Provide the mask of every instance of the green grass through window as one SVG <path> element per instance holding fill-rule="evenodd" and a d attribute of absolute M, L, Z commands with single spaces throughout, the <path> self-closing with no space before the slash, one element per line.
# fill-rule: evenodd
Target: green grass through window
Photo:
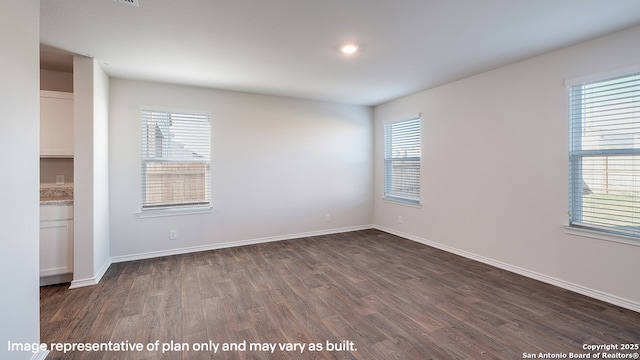
<path fill-rule="evenodd" d="M 583 222 L 595 224 L 625 227 L 638 227 L 640 224 L 640 196 L 601 193 L 583 194 Z"/>

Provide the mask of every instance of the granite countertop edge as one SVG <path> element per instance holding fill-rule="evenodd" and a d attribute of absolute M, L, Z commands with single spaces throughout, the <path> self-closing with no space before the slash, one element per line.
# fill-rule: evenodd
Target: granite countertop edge
<path fill-rule="evenodd" d="M 73 186 L 67 185 L 59 185 L 41 184 L 40 193 L 40 206 L 73 206 Z"/>
<path fill-rule="evenodd" d="M 40 205 L 43 206 L 72 206 L 73 204 L 73 199 L 67 199 L 53 198 L 51 199 L 41 199 L 40 201 Z"/>

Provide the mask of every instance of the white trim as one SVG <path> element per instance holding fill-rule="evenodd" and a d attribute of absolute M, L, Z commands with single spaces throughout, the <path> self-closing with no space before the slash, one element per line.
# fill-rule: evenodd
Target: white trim
<path fill-rule="evenodd" d="M 640 246 L 640 239 L 634 237 L 611 233 L 595 230 L 585 228 L 581 228 L 569 225 L 563 225 L 563 228 L 566 234 L 587 237 L 602 240 L 625 244 L 635 246 Z"/>
<path fill-rule="evenodd" d="M 307 232 L 282 235 L 244 240 L 234 241 L 182 248 L 148 252 L 128 255 L 114 256 L 110 260 L 115 263 L 153 258 L 165 256 L 177 255 L 196 252 L 212 250 L 257 244 L 316 236 L 325 235 L 371 229 L 375 226 L 371 224 L 355 226 Z"/>
<path fill-rule="evenodd" d="M 50 351 L 48 350 L 40 350 L 32 355 L 30 359 L 31 360 L 45 360 L 48 355 Z"/>
<path fill-rule="evenodd" d="M 72 273 L 68 273 L 66 274 L 56 275 L 52 275 L 44 277 L 40 277 L 39 280 L 39 284 L 41 287 L 56 284 L 68 283 L 72 281 L 73 279 L 73 275 Z"/>
<path fill-rule="evenodd" d="M 377 229 L 413 241 L 474 260 L 505 270 L 568 290 L 640 313 L 640 303 L 553 277 L 462 250 L 389 228 L 373 224 L 364 225 L 282 235 L 198 246 L 126 255 L 110 257 L 94 278 L 78 280 L 72 282 L 70 289 L 97 284 L 112 263 L 116 263 L 197 252 L 264 243 L 340 233 L 371 229 Z"/>
<path fill-rule="evenodd" d="M 64 275 L 70 273 L 68 268 L 69 267 L 66 266 L 57 268 L 44 269 L 40 270 L 40 272 L 39 276 L 42 277 L 50 276 L 55 275 Z"/>
<path fill-rule="evenodd" d="M 211 122 L 211 118 L 212 113 L 209 111 L 199 110 L 195 110 L 182 108 L 178 108 L 167 106 L 143 105 L 139 105 L 139 112 L 142 113 L 143 111 L 162 112 L 188 114 L 200 115 L 204 115 L 209 116 L 209 121 Z"/>
<path fill-rule="evenodd" d="M 565 79 L 565 86 L 569 88 L 573 86 L 591 82 L 599 81 L 640 72 L 640 63 L 636 63 L 621 67 L 607 70 L 592 74 L 578 76 Z"/>
<path fill-rule="evenodd" d="M 113 263 L 112 258 L 109 258 L 102 266 L 98 271 L 94 277 L 90 278 L 75 280 L 72 281 L 69 289 L 73 289 L 88 286 L 97 285 L 108 269 L 111 264 Z"/>
<path fill-rule="evenodd" d="M 590 297 L 596 299 L 615 305 L 638 312 L 640 312 L 640 303 L 623 298 L 556 278 L 526 269 L 472 253 L 401 232 L 388 228 L 382 226 L 374 225 L 374 228 L 395 235 L 442 250 L 474 260 L 505 270 L 546 283 Z"/>
<path fill-rule="evenodd" d="M 409 207 L 418 208 L 418 209 L 422 208 L 422 203 L 421 201 L 416 203 L 414 202 L 398 200 L 395 200 L 392 198 L 383 197 L 382 200 L 384 202 L 390 204 L 405 206 Z"/>
<path fill-rule="evenodd" d="M 110 257 L 103 265 L 95 277 L 77 280 L 73 280 L 69 289 L 73 289 L 88 286 L 97 285 L 108 269 L 111 264 L 115 263 L 175 255 L 204 251 L 263 243 L 308 237 L 371 229 L 375 226 L 371 224 L 363 225 L 299 233 L 259 238 L 212 244 L 183 248 L 165 250 L 134 254 Z"/>
<path fill-rule="evenodd" d="M 422 121 L 421 113 L 419 112 L 417 113 L 407 114 L 403 114 L 399 116 L 392 116 L 388 118 L 391 120 L 384 121 L 383 124 L 389 124 L 399 122 L 412 120 L 417 119 L 421 119 Z"/>
<path fill-rule="evenodd" d="M 142 210 L 137 213 L 138 218 L 142 219 L 147 218 L 151 218 L 169 216 L 177 216 L 197 214 L 204 214 L 212 212 L 212 207 L 211 206 L 207 207 L 182 207 L 162 208 L 150 210 Z"/>

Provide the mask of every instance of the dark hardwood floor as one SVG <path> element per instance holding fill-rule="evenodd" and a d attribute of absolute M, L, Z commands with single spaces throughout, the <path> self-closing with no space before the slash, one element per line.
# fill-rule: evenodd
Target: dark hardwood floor
<path fill-rule="evenodd" d="M 122 342 L 152 347 L 159 340 L 158 351 L 52 351 L 47 359 L 481 359 L 523 359 L 529 354 L 588 354 L 605 352 L 583 350 L 583 344 L 640 344 L 640 314 L 376 230 L 367 230 L 113 264 L 97 286 L 68 290 L 68 284 L 41 288 L 41 342 L 46 343 L 101 343 L 122 346 Z M 304 352 L 280 350 L 279 344 L 305 343 Z M 252 342 L 265 347 L 275 344 L 276 350 L 249 349 Z M 221 351 L 224 343 L 239 347 L 230 351 Z M 219 343 L 217 354 L 206 348 Z M 162 347 L 170 346 L 173 340 L 175 346 L 163 354 Z M 617 353 L 628 354 L 639 352 L 619 349 Z M 308 349 L 320 343 L 323 349 Z"/>

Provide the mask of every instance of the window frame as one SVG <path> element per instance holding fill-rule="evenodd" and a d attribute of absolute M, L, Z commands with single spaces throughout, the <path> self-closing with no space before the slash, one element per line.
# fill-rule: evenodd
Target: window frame
<path fill-rule="evenodd" d="M 421 199 L 422 193 L 421 185 L 422 177 L 422 168 L 421 164 L 422 156 L 422 137 L 423 121 L 420 113 L 414 115 L 403 117 L 399 120 L 390 121 L 383 124 L 383 172 L 384 176 L 383 185 L 383 200 L 399 204 L 421 207 L 422 203 Z M 413 185 L 417 187 L 417 195 L 413 196 L 404 196 L 393 189 L 394 181 L 393 164 L 397 162 L 402 163 L 413 163 L 418 166 L 417 173 L 417 182 Z M 393 130 L 394 126 L 417 126 L 418 147 L 417 154 L 410 154 L 413 156 L 394 156 L 392 152 L 403 149 L 397 148 L 394 149 L 393 140 Z M 412 122 L 417 122 L 417 125 L 411 125 Z M 401 139 L 405 141 L 408 139 Z"/>
<path fill-rule="evenodd" d="M 212 133 L 211 114 L 207 112 L 150 106 L 140 106 L 140 137 L 141 141 L 140 152 L 141 189 L 140 202 L 140 210 L 138 214 L 140 218 L 148 217 L 178 215 L 208 212 L 212 210 L 211 191 L 211 183 Z M 201 201 L 188 200 L 184 201 L 167 201 L 163 203 L 149 203 L 147 190 L 153 188 L 148 181 L 149 173 L 145 170 L 148 164 L 167 164 L 170 168 L 176 164 L 192 164 L 192 167 L 200 163 L 204 164 L 204 180 L 200 180 L 202 186 L 194 187 L 195 191 L 204 193 Z M 150 130 L 148 126 L 152 126 L 149 122 L 154 116 L 167 119 L 171 121 L 182 120 L 182 126 L 206 126 L 206 132 L 191 132 L 182 128 L 172 131 L 167 130 L 168 140 L 163 137 L 162 145 L 158 146 L 158 129 Z M 181 136 L 187 136 L 191 142 L 195 142 L 199 146 L 204 146 L 204 150 L 191 150 L 175 156 L 171 148 L 185 143 L 172 140 L 179 130 Z M 160 170 L 157 174 L 166 174 L 166 170 Z M 199 170 L 192 173 L 198 178 Z M 184 196 L 189 191 L 183 191 L 180 195 Z M 178 180 L 184 184 L 187 179 Z M 184 154 L 189 152 L 193 153 L 189 156 Z M 182 173 L 183 178 L 189 176 Z M 156 139 L 148 140 L 150 136 Z M 150 156 L 153 151 L 156 155 Z M 156 193 L 161 196 L 162 192 Z"/>
<path fill-rule="evenodd" d="M 610 224 L 599 224 L 595 221 L 585 221 L 583 212 L 584 188 L 585 178 L 583 160 L 587 158 L 593 158 L 604 157 L 607 161 L 611 157 L 621 157 L 640 156 L 640 146 L 636 147 L 635 143 L 629 147 L 593 149 L 584 149 L 581 142 L 585 141 L 584 127 L 593 125 L 583 120 L 583 112 L 586 107 L 584 100 L 585 86 L 606 86 L 606 83 L 625 78 L 640 77 L 640 66 L 632 66 L 600 74 L 566 80 L 564 84 L 568 87 L 569 114 L 569 224 L 564 226 L 565 233 L 636 245 L 640 245 L 640 220 L 632 222 L 632 226 L 615 225 L 613 217 L 604 217 Z M 628 190 L 640 189 L 640 180 L 631 179 Z M 617 133 L 615 135 L 624 135 L 628 138 L 638 131 L 632 131 Z M 640 179 L 640 168 L 631 171 L 633 176 L 637 174 Z M 640 85 L 634 85 L 634 92 L 640 90 Z M 617 118 L 613 118 L 610 122 L 621 121 Z M 640 101 L 636 100 L 632 103 L 638 105 Z M 618 144 L 623 141 L 617 139 Z M 633 158 L 628 159 L 633 162 Z M 599 215 L 604 213 L 599 211 Z"/>

